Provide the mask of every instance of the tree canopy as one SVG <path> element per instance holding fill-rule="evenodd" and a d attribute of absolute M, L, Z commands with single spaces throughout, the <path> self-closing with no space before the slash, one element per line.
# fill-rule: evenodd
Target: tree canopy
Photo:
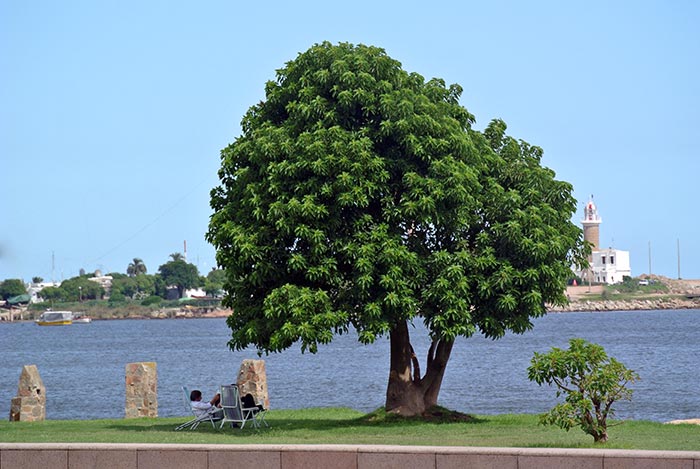
<path fill-rule="evenodd" d="M 364 344 L 388 335 L 391 341 L 390 374 L 386 410 L 413 415 L 436 403 L 442 377 L 456 336 L 469 337 L 477 331 L 496 339 L 507 331 L 522 332 L 532 327 L 530 318 L 546 314 L 545 303 L 565 303 L 564 288 L 572 263 L 583 260 L 581 230 L 569 221 L 576 208 L 570 184 L 556 180 L 552 171 L 540 165 L 542 149 L 505 135 L 506 124 L 496 119 L 482 132 L 473 129 L 474 117 L 459 103 L 462 87 L 407 72 L 380 48 L 359 45 L 323 43 L 310 48 L 277 72 L 277 79 L 267 83 L 265 100 L 250 108 L 242 120 L 242 134 L 223 151 L 219 185 L 211 193 L 212 216 L 206 238 L 216 247 L 218 264 L 227 272 L 224 303 L 234 310 L 228 321 L 233 333 L 229 345 L 236 350 L 252 345 L 262 352 L 280 351 L 299 341 L 303 350 L 317 351 L 318 344 L 329 343 L 335 334 L 355 329 Z M 433 340 L 424 376 L 411 347 L 408 324 L 416 319 L 424 322 Z"/>
<path fill-rule="evenodd" d="M 63 281 L 58 289 L 61 293 L 57 296 L 50 291 L 45 293 L 50 296 L 55 296 L 51 299 L 61 299 L 65 301 L 77 301 L 80 299 L 100 299 L 104 296 L 105 292 L 103 287 L 95 281 L 89 280 L 88 276 L 80 276 L 69 279 Z M 39 294 L 46 299 L 50 299 L 44 296 L 44 289 Z"/>
<path fill-rule="evenodd" d="M 195 265 L 188 263 L 179 256 L 170 255 L 174 260 L 167 262 L 159 267 L 159 273 L 163 281 L 166 286 L 173 286 L 177 287 L 179 298 L 182 298 L 186 289 L 197 287 L 201 284 L 198 270 Z"/>
<path fill-rule="evenodd" d="M 130 277 L 134 277 L 140 275 L 146 274 L 147 270 L 146 266 L 142 259 L 138 258 L 134 258 L 132 262 L 128 265 L 127 269 L 127 273 Z"/>
<path fill-rule="evenodd" d="M 148 275 L 141 273 L 134 276 L 125 276 L 121 278 L 114 278 L 112 283 L 111 295 L 119 294 L 129 298 L 143 298 L 155 294 L 155 280 L 154 276 Z"/>
<path fill-rule="evenodd" d="M 212 269 L 207 275 L 204 284 L 204 289 L 207 295 L 214 296 L 221 295 L 224 285 L 226 277 L 225 271 L 218 269 Z"/>
<path fill-rule="evenodd" d="M 18 279 L 6 279 L 0 283 L 0 299 L 5 300 L 10 298 L 28 293 L 22 280 Z"/>

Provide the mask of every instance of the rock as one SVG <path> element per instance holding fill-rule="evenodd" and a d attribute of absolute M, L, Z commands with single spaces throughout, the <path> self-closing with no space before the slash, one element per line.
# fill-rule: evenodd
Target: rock
<path fill-rule="evenodd" d="M 126 389 L 125 418 L 158 417 L 157 390 L 157 368 L 155 362 L 139 362 L 127 364 L 125 373 Z"/>
<path fill-rule="evenodd" d="M 251 394 L 256 402 L 263 405 L 265 409 L 270 409 L 268 390 L 266 377 L 265 362 L 264 360 L 245 359 L 241 364 L 236 381 L 241 395 Z"/>
<path fill-rule="evenodd" d="M 675 420 L 672 421 L 666 422 L 664 423 L 666 424 L 689 424 L 700 425 L 700 417 L 696 419 Z"/>
<path fill-rule="evenodd" d="M 41 421 L 45 420 L 46 391 L 43 382 L 35 365 L 25 365 L 22 370 L 19 381 L 17 396 L 11 400 L 10 421 Z"/>

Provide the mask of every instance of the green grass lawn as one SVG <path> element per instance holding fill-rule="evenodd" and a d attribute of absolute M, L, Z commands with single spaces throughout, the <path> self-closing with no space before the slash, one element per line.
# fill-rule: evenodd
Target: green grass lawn
<path fill-rule="evenodd" d="M 516 415 L 476 416 L 469 422 L 448 422 L 385 418 L 383 412 L 368 414 L 345 408 L 333 409 L 317 409 L 269 411 L 267 419 L 271 427 L 259 429 L 247 426 L 243 430 L 229 427 L 219 430 L 203 424 L 196 431 L 173 431 L 177 425 L 187 420 L 187 417 L 175 418 L 95 420 L 50 420 L 42 422 L 0 422 L 0 442 L 102 442 L 106 443 L 241 444 L 378 444 L 403 445 L 592 448 L 606 448 L 660 450 L 687 450 L 700 451 L 700 425 L 667 425 L 646 421 L 632 421 L 609 428 L 609 442 L 597 446 L 591 437 L 576 429 L 566 432 L 555 427 L 540 426 L 536 415 Z"/>

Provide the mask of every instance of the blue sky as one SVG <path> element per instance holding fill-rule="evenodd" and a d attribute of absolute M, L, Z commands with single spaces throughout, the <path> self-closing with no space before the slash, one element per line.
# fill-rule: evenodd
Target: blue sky
<path fill-rule="evenodd" d="M 204 239 L 210 214 L 209 191 L 216 185 L 220 151 L 240 134 L 239 122 L 247 108 L 264 98 L 264 85 L 285 62 L 322 40 L 379 45 L 408 70 L 463 86 L 462 104 L 475 116 L 480 130 L 494 117 L 507 121 L 509 134 L 544 148 L 543 163 L 573 185 L 580 206 L 575 221 L 581 220 L 583 205 L 592 193 L 601 215 L 601 245 L 630 251 L 633 276 L 651 272 L 677 278 L 679 243 L 682 278 L 700 278 L 700 19 L 700 3 L 691 1 L 485 2 L 320 2 L 138 1 L 102 2 L 69 0 L 24 2 L 0 0 L 0 278 L 61 280 L 85 271 L 123 272 L 134 257 L 142 258 L 152 274 L 187 242 L 187 256 L 204 274 L 215 266 L 214 250 Z"/>

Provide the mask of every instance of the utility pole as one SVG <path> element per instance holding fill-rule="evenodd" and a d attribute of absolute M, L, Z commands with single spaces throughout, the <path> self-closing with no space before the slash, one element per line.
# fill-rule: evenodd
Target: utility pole
<path fill-rule="evenodd" d="M 649 240 L 648 249 L 648 253 L 649 275 L 650 277 L 652 272 L 651 259 L 651 243 Z"/>
<path fill-rule="evenodd" d="M 680 254 L 680 242 L 678 238 L 677 241 L 677 257 L 678 273 L 678 277 L 679 281 L 681 279 Z"/>

